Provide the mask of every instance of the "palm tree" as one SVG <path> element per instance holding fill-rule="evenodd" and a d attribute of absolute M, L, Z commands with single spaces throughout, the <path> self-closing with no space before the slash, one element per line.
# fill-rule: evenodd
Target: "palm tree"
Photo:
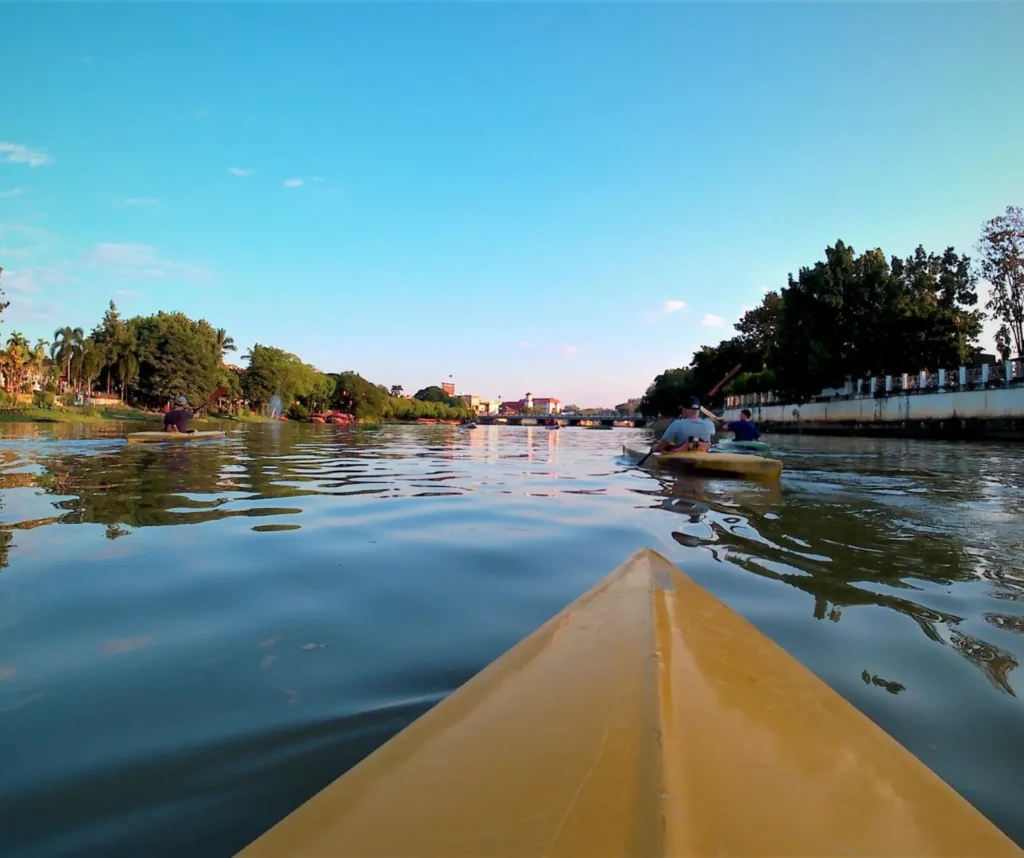
<path fill-rule="evenodd" d="M 30 369 L 37 378 L 41 387 L 43 382 L 43 375 L 46 367 L 47 351 L 48 342 L 42 338 L 38 338 L 35 346 L 30 353 Z"/>
<path fill-rule="evenodd" d="M 90 392 L 92 385 L 101 372 L 104 365 L 104 350 L 101 344 L 97 344 L 91 337 L 82 341 L 75 354 L 70 366 L 70 372 L 81 389 L 86 393 Z"/>
<path fill-rule="evenodd" d="M 7 392 L 16 395 L 21 391 L 24 381 L 26 366 L 30 358 L 30 352 L 28 340 L 19 332 L 12 332 L 7 341 L 8 346 L 3 355 L 3 366 Z"/>
<path fill-rule="evenodd" d="M 399 385 L 393 385 L 390 391 L 390 395 L 395 398 L 401 397 L 404 390 L 403 386 Z"/>
<path fill-rule="evenodd" d="M 140 370 L 140 363 L 135 343 L 126 343 L 119 353 L 116 364 L 117 371 L 121 381 L 121 396 L 122 402 L 126 401 L 127 390 L 129 385 L 138 378 Z"/>
<path fill-rule="evenodd" d="M 54 331 L 54 340 L 51 346 L 51 357 L 62 368 L 62 372 L 67 384 L 71 385 L 72 377 L 71 367 L 72 361 L 80 354 L 84 340 L 84 332 L 82 328 L 65 327 Z"/>
<path fill-rule="evenodd" d="M 216 337 L 219 359 L 222 363 L 224 354 L 226 351 L 237 351 L 237 347 L 232 337 L 228 335 L 225 329 L 221 328 L 216 330 Z"/>

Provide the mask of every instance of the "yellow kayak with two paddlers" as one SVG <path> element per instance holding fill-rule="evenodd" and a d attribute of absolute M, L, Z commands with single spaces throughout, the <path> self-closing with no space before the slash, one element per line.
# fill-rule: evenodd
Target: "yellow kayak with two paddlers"
<path fill-rule="evenodd" d="M 563 611 L 239 853 L 239 858 L 397 858 L 502 858 L 628 856 L 1021 856 L 1021 850 L 957 793 L 892 738 L 732 610 L 657 553 L 643 549 Z"/>
<path fill-rule="evenodd" d="M 646 464 L 677 468 L 699 473 L 728 475 L 768 479 L 778 479 L 782 471 L 782 464 L 780 460 L 747 453 L 680 451 L 654 453 L 647 457 L 650 448 L 640 444 L 628 444 L 623 447 L 624 454 L 632 458 L 639 459 L 646 457 Z"/>

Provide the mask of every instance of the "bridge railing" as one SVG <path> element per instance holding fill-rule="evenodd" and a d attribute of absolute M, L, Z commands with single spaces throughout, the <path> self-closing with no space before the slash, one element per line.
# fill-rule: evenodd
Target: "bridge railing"
<path fill-rule="evenodd" d="M 562 420 L 569 419 L 574 420 L 578 419 L 585 420 L 629 420 L 648 419 L 641 415 L 622 415 L 616 412 L 605 412 L 593 414 L 587 414 L 580 412 L 561 412 L 548 415 L 540 414 L 535 415 L 529 414 L 501 414 L 479 415 L 484 418 L 497 418 L 502 417 L 511 418 L 545 420 L 549 419 Z"/>

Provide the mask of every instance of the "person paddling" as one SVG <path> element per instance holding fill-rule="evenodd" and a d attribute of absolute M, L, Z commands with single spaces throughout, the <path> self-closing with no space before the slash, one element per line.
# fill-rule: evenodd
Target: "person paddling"
<path fill-rule="evenodd" d="M 740 413 L 742 419 L 728 422 L 724 426 L 725 429 L 734 432 L 734 441 L 757 441 L 761 434 L 757 426 L 751 421 L 752 415 L 750 409 L 742 409 Z"/>
<path fill-rule="evenodd" d="M 188 407 L 188 400 L 183 396 L 179 396 L 176 401 L 176 408 L 167 412 L 164 417 L 164 431 L 171 432 L 189 433 L 191 431 L 187 427 L 192 414 Z"/>
<path fill-rule="evenodd" d="M 666 429 L 662 437 L 653 448 L 653 452 L 665 452 L 675 450 L 707 451 L 716 430 L 713 422 L 701 416 L 699 399 L 695 397 L 688 397 L 683 404 L 680 417 L 671 423 Z"/>

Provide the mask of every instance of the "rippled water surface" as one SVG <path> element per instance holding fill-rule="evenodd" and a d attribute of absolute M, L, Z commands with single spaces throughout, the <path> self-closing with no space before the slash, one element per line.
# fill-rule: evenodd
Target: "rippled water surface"
<path fill-rule="evenodd" d="M 1020 843 L 1024 843 L 1024 730 L 1019 663 L 1024 654 L 1024 451 L 1021 447 L 807 437 L 776 438 L 786 465 L 780 486 L 724 479 L 658 477 L 623 460 L 620 447 L 644 433 L 521 428 L 389 427 L 374 431 L 330 426 L 259 425 L 230 432 L 227 441 L 181 446 L 126 446 L 116 425 L 96 428 L 2 425 L 0 434 L 0 853 L 14 856 L 230 856 L 644 546 L 661 551 L 774 639 L 908 747 Z"/>

